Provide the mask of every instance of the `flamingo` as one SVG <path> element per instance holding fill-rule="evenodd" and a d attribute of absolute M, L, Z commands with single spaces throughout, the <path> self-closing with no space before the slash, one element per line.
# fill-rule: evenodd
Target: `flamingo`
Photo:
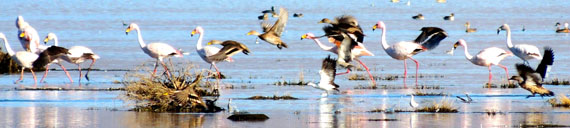
<path fill-rule="evenodd" d="M 361 56 L 374 56 L 374 54 L 366 49 L 362 43 L 358 42 L 358 45 L 354 47 L 351 51 L 351 55 L 352 53 L 355 57 L 354 59 L 360 63 L 366 70 L 370 78 L 371 81 L 372 79 L 373 84 L 377 84 L 376 83 L 372 75 L 369 70 L 369 68 L 358 58 Z M 312 39 L 322 50 L 331 52 L 335 54 L 338 54 L 338 46 L 335 46 L 337 45 L 331 47 L 321 43 L 312 33 L 307 33 L 303 35 L 302 35 L 301 39 Z M 351 71 L 349 70 L 348 69 L 346 73 L 348 73 Z"/>
<path fill-rule="evenodd" d="M 322 63 L 322 67 L 320 71 L 319 70 L 320 78 L 320 82 L 317 84 L 310 82 L 309 81 L 308 85 L 321 90 L 325 91 L 324 95 L 325 94 L 329 94 L 327 93 L 334 91 L 339 92 L 338 87 L 339 89 L 339 85 L 338 85 L 335 83 L 334 83 L 336 68 L 336 64 L 337 60 L 330 58 L 330 54 L 328 57 L 324 59 Z"/>
<path fill-rule="evenodd" d="M 23 78 L 24 71 L 26 68 L 30 70 L 32 74 L 34 79 L 34 83 L 38 82 L 34 72 L 32 68 L 33 68 L 32 64 L 38 57 L 38 55 L 27 51 L 22 51 L 14 52 L 10 46 L 7 40 L 5 35 L 2 33 L 0 33 L 0 38 L 2 38 L 4 42 L 5 49 L 6 49 L 8 53 L 15 62 L 22 67 L 21 70 L 20 78 L 16 81 L 14 82 L 17 83 L 24 79 Z"/>
<path fill-rule="evenodd" d="M 407 65 L 406 60 L 409 59 L 415 62 L 416 66 L 415 82 L 417 86 L 417 83 L 419 66 L 419 62 L 412 57 L 412 56 L 424 51 L 430 50 L 434 48 L 439 45 L 440 41 L 447 37 L 447 33 L 443 30 L 439 28 L 433 27 L 425 27 L 421 29 L 422 33 L 417 37 L 415 41 L 411 42 L 403 41 L 397 43 L 390 46 L 387 43 L 386 38 L 386 26 L 383 21 L 379 21 L 376 25 L 373 26 L 373 30 L 377 29 L 382 29 L 381 42 L 383 48 L 386 53 L 394 59 L 399 60 L 404 60 L 404 86 L 406 85 L 407 71 Z"/>
<path fill-rule="evenodd" d="M 202 46 L 202 42 L 204 34 L 204 30 L 201 26 L 197 26 L 191 33 L 191 37 L 192 36 L 196 34 L 200 34 L 198 39 L 196 47 L 196 51 L 200 56 L 203 60 L 211 65 L 210 68 L 213 66 L 216 70 L 218 80 L 219 80 L 221 75 L 220 74 L 219 70 L 215 64 L 215 63 L 219 61 L 214 61 L 213 58 L 208 58 L 213 55 L 214 55 L 219 52 L 220 52 L 220 49 L 216 47 L 210 46 Z M 231 57 L 226 57 L 228 58 L 222 59 L 232 63 L 232 61 L 233 61 Z"/>
<path fill-rule="evenodd" d="M 540 52 L 540 51 L 536 46 L 527 44 L 521 44 L 513 45 L 511 41 L 511 33 L 510 28 L 508 24 L 504 24 L 498 28 L 497 33 L 498 35 L 501 30 L 507 30 L 506 41 L 507 39 L 506 44 L 510 51 L 516 56 L 520 58 L 524 61 L 525 64 L 529 64 L 527 60 L 534 59 L 538 59 L 542 58 Z"/>
<path fill-rule="evenodd" d="M 21 44 L 24 49 L 33 53 L 39 54 L 44 50 L 48 48 L 48 46 L 42 45 L 40 44 L 39 35 L 36 29 L 31 26 L 28 22 L 24 21 L 23 17 L 19 15 L 16 21 L 16 25 L 18 29 L 18 36 Z"/>
<path fill-rule="evenodd" d="M 471 56 L 473 55 L 469 54 L 466 41 L 462 39 L 459 39 L 454 45 L 453 49 L 455 49 L 459 46 L 463 46 L 464 48 L 464 53 L 467 60 L 476 65 L 489 67 L 488 68 L 489 72 L 489 86 L 491 83 L 492 77 L 491 66 L 494 65 L 498 66 L 504 69 L 506 73 L 506 78 L 508 78 L 508 69 L 507 67 L 500 64 L 499 63 L 505 58 L 514 54 L 510 52 L 496 47 L 492 47 L 484 49 L 477 54 L 476 56 Z"/>
<path fill-rule="evenodd" d="M 79 82 L 81 82 L 82 73 L 82 69 L 80 64 L 84 62 L 86 60 L 92 60 L 92 61 L 85 76 L 85 77 L 89 82 L 89 78 L 88 75 L 91 69 L 91 68 L 96 61 L 96 60 L 100 58 L 100 57 L 87 47 L 83 46 L 74 46 L 69 49 L 69 55 L 66 55 L 59 58 L 57 64 L 61 66 L 69 77 L 69 75 L 65 69 L 60 63 L 63 60 L 70 63 L 74 64 L 78 66 L 79 74 Z M 58 39 L 55 33 L 48 33 L 44 40 L 44 43 L 46 43 L 50 40 L 54 40 L 54 46 L 58 46 Z M 47 69 L 44 75 L 44 78 L 46 74 L 47 76 Z M 42 80 L 40 81 L 43 81 L 43 77 Z"/>
<path fill-rule="evenodd" d="M 515 80 L 523 89 L 527 90 L 533 94 L 528 96 L 527 97 L 527 98 L 535 96 L 535 94 L 539 94 L 541 96 L 554 96 L 554 93 L 543 87 L 542 84 L 543 80 L 547 77 L 547 72 L 549 71 L 549 67 L 553 65 L 554 57 L 554 53 L 552 49 L 546 46 L 544 51 L 544 55 L 541 61 L 536 70 L 532 69 L 530 66 L 522 64 L 516 64 L 516 67 L 519 74 L 519 76 L 514 76 L 509 79 L 510 80 Z"/>
<path fill-rule="evenodd" d="M 156 42 L 156 43 L 145 44 L 141 35 L 140 29 L 138 25 L 134 23 L 132 23 L 127 27 L 126 32 L 127 36 L 128 34 L 131 30 L 133 30 L 137 31 L 138 39 L 139 44 L 144 53 L 145 53 L 151 57 L 156 59 L 156 63 L 154 67 L 154 68 L 153 74 L 152 72 L 153 77 L 157 70 L 158 63 L 160 62 L 168 76 L 170 76 L 170 73 L 166 65 L 163 61 L 164 58 L 167 58 L 173 56 L 177 57 L 181 57 L 183 56 L 181 52 L 173 47 L 165 43 Z"/>

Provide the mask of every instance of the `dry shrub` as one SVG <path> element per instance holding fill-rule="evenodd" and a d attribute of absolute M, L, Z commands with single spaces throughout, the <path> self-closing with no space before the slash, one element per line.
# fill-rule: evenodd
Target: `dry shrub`
<path fill-rule="evenodd" d="M 0 74 L 7 73 L 17 73 L 19 71 L 20 67 L 21 66 L 18 66 L 16 62 L 15 63 L 9 55 L 9 54 L 2 52 L 0 52 Z"/>
<path fill-rule="evenodd" d="M 430 106 L 424 106 L 426 107 L 416 109 L 415 112 L 429 112 L 446 113 L 454 113 L 458 112 L 457 108 L 454 107 L 452 102 L 448 99 L 446 98 L 444 98 L 438 103 L 434 101 L 432 105 Z"/>
<path fill-rule="evenodd" d="M 215 89 L 207 89 L 201 86 L 202 75 L 203 71 L 198 71 L 194 65 L 190 64 L 178 64 L 181 65 L 189 65 L 185 67 L 177 69 L 171 69 L 172 76 L 161 75 L 160 70 L 154 77 L 150 76 L 152 69 L 148 70 L 143 69 L 144 65 L 139 67 L 135 70 L 126 73 L 123 80 L 123 84 L 125 85 L 126 95 L 126 99 L 134 101 L 137 103 L 134 110 L 139 111 L 168 112 L 216 112 L 222 109 L 214 105 L 214 101 L 205 101 L 201 98 L 207 94 L 216 93 Z"/>
<path fill-rule="evenodd" d="M 570 107 L 570 100 L 567 96 L 563 95 L 558 95 L 558 99 L 556 98 L 549 99 L 548 102 L 554 107 Z"/>

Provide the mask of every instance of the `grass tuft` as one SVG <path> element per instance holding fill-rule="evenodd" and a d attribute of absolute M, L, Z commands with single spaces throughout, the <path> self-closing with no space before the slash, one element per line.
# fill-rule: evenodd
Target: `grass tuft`
<path fill-rule="evenodd" d="M 443 98 L 439 103 L 435 102 L 430 106 L 426 106 L 421 108 L 418 108 L 414 111 L 417 112 L 426 112 L 443 113 L 456 113 L 458 112 L 457 108 L 453 107 L 453 102 L 449 101 L 447 98 Z"/>
<path fill-rule="evenodd" d="M 297 100 L 299 99 L 288 95 L 282 96 L 278 96 L 274 95 L 272 96 L 253 96 L 245 99 L 252 100 Z"/>
<path fill-rule="evenodd" d="M 487 82 L 484 86 L 483 84 L 483 88 L 498 88 L 509 89 L 518 88 L 519 86 L 513 83 L 510 84 L 506 83 L 498 85 L 493 84 L 489 85 Z"/>
<path fill-rule="evenodd" d="M 570 107 L 570 100 L 567 96 L 563 95 L 558 95 L 557 98 L 552 98 L 546 101 L 548 102 L 554 107 Z"/>
<path fill-rule="evenodd" d="M 543 84 L 552 85 L 570 85 L 570 81 L 566 79 L 562 79 L 554 78 L 553 80 L 544 82 Z"/>
<path fill-rule="evenodd" d="M 438 93 L 430 92 L 422 92 L 418 91 L 416 92 L 412 95 L 417 96 L 446 96 L 448 95 L 442 92 Z"/>

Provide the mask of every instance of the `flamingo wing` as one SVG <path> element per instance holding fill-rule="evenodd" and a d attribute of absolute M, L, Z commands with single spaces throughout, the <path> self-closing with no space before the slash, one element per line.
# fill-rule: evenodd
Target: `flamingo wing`
<path fill-rule="evenodd" d="M 165 43 L 151 43 L 146 46 L 149 51 L 154 54 L 158 55 L 158 57 L 162 57 L 173 56 L 181 57 L 182 56 L 181 52 L 176 49 L 170 45 L 169 45 Z"/>

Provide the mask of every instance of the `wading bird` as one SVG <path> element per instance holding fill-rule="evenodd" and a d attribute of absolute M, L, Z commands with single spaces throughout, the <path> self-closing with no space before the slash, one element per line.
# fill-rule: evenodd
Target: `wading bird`
<path fill-rule="evenodd" d="M 85 75 L 85 77 L 89 82 L 89 79 L 88 75 L 91 69 L 91 68 L 96 61 L 96 60 L 100 58 L 100 57 L 87 47 L 83 46 L 74 46 L 68 49 L 70 54 L 68 54 L 63 56 L 57 61 L 61 62 L 61 60 L 74 64 L 78 66 L 79 74 L 79 82 L 81 82 L 82 73 L 82 69 L 80 64 L 84 62 L 86 60 L 90 60 L 92 61 L 88 69 L 88 71 Z M 55 33 L 47 33 L 49 34 L 45 37 L 44 42 L 45 43 L 49 42 L 49 40 L 53 40 L 54 42 L 54 46 L 58 46 L 58 39 Z M 44 76 L 47 75 L 47 69 L 46 72 Z M 65 70 L 62 65 L 62 67 L 63 68 L 65 72 Z M 57 64 L 61 66 L 61 64 Z"/>
<path fill-rule="evenodd" d="M 514 55 L 510 52 L 496 47 L 492 47 L 484 49 L 474 56 L 470 55 L 468 51 L 467 43 L 462 39 L 461 39 L 455 43 L 453 47 L 453 49 L 455 49 L 459 46 L 463 46 L 464 48 L 464 52 L 466 59 L 470 61 L 472 63 L 479 66 L 484 66 L 488 67 L 489 73 L 489 80 L 488 84 L 490 87 L 492 78 L 491 65 L 496 65 L 504 69 L 506 73 L 506 78 L 508 78 L 508 71 L 507 67 L 500 64 L 499 63 L 505 58 Z"/>
<path fill-rule="evenodd" d="M 475 32 L 478 30 L 475 28 L 471 28 L 470 26 L 470 22 L 466 22 L 464 25 L 466 28 L 465 32 L 468 33 Z"/>
<path fill-rule="evenodd" d="M 214 64 L 219 61 L 217 61 L 211 60 L 214 58 L 207 58 L 214 55 L 220 52 L 220 49 L 216 47 L 210 46 L 202 46 L 202 42 L 204 34 L 204 30 L 201 26 L 197 26 L 191 33 L 191 37 L 192 36 L 196 34 L 200 34 L 198 39 L 196 47 L 196 51 L 203 60 L 208 63 L 211 64 L 210 68 L 210 70 L 213 65 L 216 70 L 217 74 L 217 78 L 219 81 L 220 77 L 220 74 L 218 69 L 216 65 Z M 226 58 L 221 60 L 225 60 L 229 62 L 233 62 L 232 61 L 231 55 Z"/>
<path fill-rule="evenodd" d="M 354 54 L 355 58 L 354 59 L 362 65 L 366 70 L 370 78 L 370 80 L 374 83 L 372 84 L 377 84 L 376 83 L 372 75 L 369 70 L 369 68 L 358 58 L 361 56 L 374 56 L 374 54 L 367 50 L 362 43 L 358 42 L 358 45 L 354 47 L 351 51 L 351 54 Z M 338 54 L 338 46 L 335 45 L 331 47 L 332 46 L 328 46 L 322 43 L 311 33 L 307 33 L 303 35 L 302 35 L 301 39 L 313 39 L 314 41 L 322 50 L 331 52 L 335 54 Z M 348 69 L 346 73 L 348 73 L 351 71 L 349 70 Z"/>
<path fill-rule="evenodd" d="M 412 16 L 413 19 L 418 20 L 424 20 L 424 16 L 420 13 L 418 15 Z"/>
<path fill-rule="evenodd" d="M 38 82 L 34 72 L 32 68 L 33 68 L 32 64 L 38 57 L 38 55 L 30 52 L 24 51 L 22 51 L 14 52 L 10 46 L 7 40 L 5 35 L 2 33 L 0 33 L 0 38 L 2 38 L 3 39 L 5 48 L 8 53 L 8 54 L 16 63 L 22 67 L 21 70 L 20 78 L 16 81 L 14 82 L 17 83 L 24 79 L 23 78 L 24 71 L 26 68 L 30 70 L 32 74 L 34 79 L 34 83 Z"/>
<path fill-rule="evenodd" d="M 448 16 L 444 16 L 443 19 L 446 20 L 450 21 L 454 21 L 454 13 L 452 13 Z"/>
<path fill-rule="evenodd" d="M 541 61 L 536 70 L 532 69 L 530 66 L 522 64 L 516 64 L 516 67 L 519 74 L 516 76 L 511 77 L 509 80 L 515 80 L 523 89 L 527 90 L 533 94 L 528 96 L 527 97 L 527 98 L 536 96 L 534 95 L 538 93 L 541 97 L 544 96 L 554 96 L 553 92 L 548 90 L 542 86 L 542 82 L 546 77 L 549 70 L 549 67 L 553 65 L 554 57 L 554 53 L 552 49 L 548 47 L 544 47 L 544 55 Z"/>
<path fill-rule="evenodd" d="M 280 8 L 279 18 L 278 19 L 273 25 L 273 26 L 270 25 L 266 22 L 262 22 L 262 28 L 264 33 L 262 34 L 254 30 L 252 30 L 246 34 L 249 35 L 253 35 L 257 36 L 261 39 L 271 44 L 275 45 L 280 49 L 284 48 L 283 47 L 287 48 L 287 45 L 281 40 L 281 36 L 283 32 L 286 25 L 286 23 L 288 19 L 288 13 L 284 8 Z"/>
<path fill-rule="evenodd" d="M 396 43 L 391 46 L 387 44 L 386 37 L 386 26 L 383 21 L 378 21 L 378 23 L 373 26 L 373 30 L 378 29 L 382 29 L 381 42 L 382 46 L 385 52 L 394 59 L 399 60 L 404 60 L 404 86 L 406 81 L 407 75 L 407 65 L 406 60 L 409 59 L 415 62 L 416 66 L 416 71 L 415 84 L 417 85 L 418 72 L 419 68 L 419 62 L 411 57 L 421 52 L 427 51 L 433 49 L 438 46 L 441 41 L 447 37 L 447 33 L 442 29 L 435 27 L 425 27 L 421 29 L 422 33 L 413 41 L 409 42 L 410 41 L 403 41 Z"/>
<path fill-rule="evenodd" d="M 160 42 L 155 43 L 145 44 L 141 35 L 140 29 L 138 25 L 134 23 L 132 23 L 127 27 L 126 32 L 127 36 L 128 34 L 131 30 L 133 30 L 137 31 L 138 39 L 139 44 L 144 53 L 157 60 L 156 61 L 152 75 L 153 75 L 153 77 L 157 70 L 158 65 L 159 61 L 160 63 L 164 68 L 168 76 L 170 76 L 170 73 L 166 65 L 163 61 L 164 58 L 167 58 L 173 56 L 177 57 L 181 57 L 183 56 L 181 52 L 173 47 L 165 43 L 158 43 Z"/>
<path fill-rule="evenodd" d="M 529 64 L 528 60 L 533 59 L 538 59 L 542 58 L 542 57 L 539 50 L 536 46 L 527 44 L 521 44 L 513 45 L 511 39 L 511 33 L 509 25 L 505 24 L 504 24 L 498 28 L 497 33 L 498 35 L 500 31 L 505 30 L 506 30 L 507 33 L 506 38 L 506 44 L 510 51 L 516 56 L 520 58 L 524 61 L 525 64 Z"/>
<path fill-rule="evenodd" d="M 56 46 L 51 46 L 46 49 L 42 51 L 39 55 L 37 60 L 33 62 L 32 66 L 35 67 L 44 67 L 47 69 L 46 70 L 40 82 L 43 82 L 44 79 L 47 75 L 48 69 L 50 64 L 56 63 L 57 64 L 65 71 L 66 75 L 72 84 L 73 82 L 73 81 L 69 74 L 63 65 L 60 64 L 60 57 L 64 56 L 69 54 L 69 50 L 65 48 Z"/>
<path fill-rule="evenodd" d="M 334 83 L 336 68 L 336 64 L 337 60 L 330 58 L 330 54 L 328 57 L 324 59 L 322 63 L 322 67 L 320 71 L 319 72 L 320 76 L 320 80 L 318 84 L 317 84 L 310 82 L 309 81 L 308 85 L 321 90 L 324 90 L 325 92 L 323 96 L 329 94 L 327 93 L 335 92 L 339 92 L 339 85 L 338 85 L 335 83 Z"/>
<path fill-rule="evenodd" d="M 39 54 L 38 47 L 40 45 L 39 40 L 39 36 L 36 30 L 27 22 L 26 22 L 22 16 L 18 16 L 16 22 L 16 26 L 18 29 L 18 37 L 22 47 L 27 51 L 29 51 L 33 53 Z"/>

